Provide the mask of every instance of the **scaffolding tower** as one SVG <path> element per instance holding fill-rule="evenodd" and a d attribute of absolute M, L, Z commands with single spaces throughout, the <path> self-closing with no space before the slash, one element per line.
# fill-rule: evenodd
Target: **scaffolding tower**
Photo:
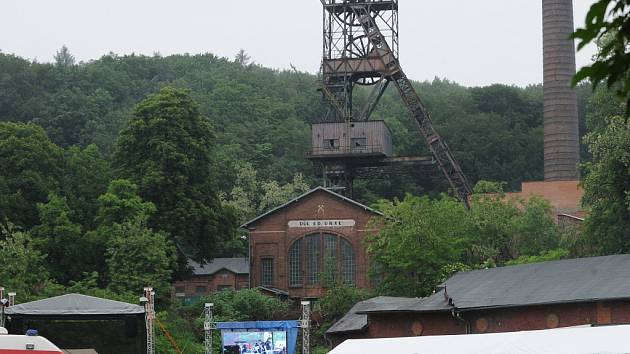
<path fill-rule="evenodd" d="M 146 354 L 155 354 L 155 330 L 154 326 L 156 317 L 155 316 L 155 308 L 154 304 L 155 298 L 155 292 L 152 287 L 145 287 L 143 296 L 140 298 L 140 302 L 143 304 L 145 312 L 146 338 Z"/>

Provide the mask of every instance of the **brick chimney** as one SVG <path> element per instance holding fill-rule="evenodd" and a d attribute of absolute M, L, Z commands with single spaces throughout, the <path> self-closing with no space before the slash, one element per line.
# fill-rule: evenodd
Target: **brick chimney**
<path fill-rule="evenodd" d="M 576 93 L 571 86 L 571 81 L 576 71 L 575 45 L 573 40 L 569 38 L 574 29 L 572 0 L 542 0 L 543 16 L 544 86 L 544 175 L 545 181 L 557 181 L 578 180 L 577 165 L 580 161 L 579 128 Z"/>

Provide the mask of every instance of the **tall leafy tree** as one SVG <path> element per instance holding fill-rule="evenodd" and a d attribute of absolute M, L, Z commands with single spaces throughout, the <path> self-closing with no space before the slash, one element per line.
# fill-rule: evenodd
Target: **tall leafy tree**
<path fill-rule="evenodd" d="M 261 181 L 255 168 L 249 163 L 242 163 L 237 166 L 237 177 L 233 187 L 229 195 L 221 194 L 222 202 L 225 206 L 233 208 L 238 218 L 239 223 L 244 223 L 258 215 L 282 204 L 310 190 L 310 187 L 301 174 L 294 175 L 293 181 L 282 185 L 275 180 L 265 181 Z"/>
<path fill-rule="evenodd" d="M 56 66 L 64 68 L 69 67 L 75 65 L 75 58 L 70 52 L 67 46 L 63 45 L 60 50 L 56 53 L 54 57 Z"/>
<path fill-rule="evenodd" d="M 214 159 L 214 132 L 208 119 L 201 115 L 197 104 L 190 96 L 188 91 L 167 87 L 148 97 L 137 105 L 127 126 L 120 134 L 113 160 L 115 168 L 121 177 L 128 178 L 138 185 L 140 195 L 144 200 L 152 202 L 158 209 L 149 222 L 154 229 L 167 232 L 187 254 L 198 260 L 210 259 L 221 254 L 223 243 L 233 238 L 235 226 L 235 218 L 231 210 L 223 208 L 219 200 Z"/>
<path fill-rule="evenodd" d="M 104 158 L 99 149 L 94 143 L 82 149 L 76 146 L 71 147 L 65 151 L 65 166 L 62 178 L 62 193 L 66 198 L 69 207 L 72 213 L 72 219 L 79 224 L 85 229 L 91 229 L 96 227 L 95 219 L 99 206 L 97 202 L 97 198 L 106 192 L 111 176 L 110 166 L 108 161 Z"/>
<path fill-rule="evenodd" d="M 21 297 L 26 298 L 35 293 L 48 281 L 48 273 L 45 262 L 46 256 L 37 250 L 34 246 L 30 234 L 26 232 L 19 231 L 10 225 L 3 233 L 8 235 L 6 239 L 0 241 L 0 258 L 2 262 L 0 269 L 0 285 L 11 291 L 17 292 Z"/>
<path fill-rule="evenodd" d="M 51 274 L 59 283 L 66 284 L 71 280 L 80 278 L 83 272 L 92 270 L 86 267 L 92 255 L 79 225 L 70 220 L 71 212 L 65 199 L 54 194 L 50 194 L 48 203 L 39 203 L 38 207 L 41 223 L 32 229 L 36 248 L 46 255 Z"/>
<path fill-rule="evenodd" d="M 63 161 L 63 151 L 48 139 L 43 129 L 33 124 L 0 122 L 0 175 L 0 218 L 3 222 L 10 221 L 20 228 L 28 230 L 39 223 L 37 203 L 46 203 L 48 194 L 57 192 L 62 173 Z"/>
<path fill-rule="evenodd" d="M 151 216 L 155 213 L 156 209 L 153 203 L 142 200 L 138 194 L 138 186 L 128 180 L 115 180 L 110 183 L 106 193 L 105 193 L 98 198 L 98 203 L 99 207 L 96 217 L 99 227 L 109 227 L 115 224 L 120 224 L 139 218 L 147 218 Z"/>
<path fill-rule="evenodd" d="M 120 225 L 131 222 L 137 219 L 146 220 L 154 214 L 155 210 L 155 206 L 150 202 L 143 201 L 138 194 L 138 187 L 129 180 L 114 180 L 109 185 L 106 193 L 98 197 L 97 203 L 98 209 L 94 219 L 95 229 L 88 231 L 85 235 L 93 255 L 90 259 L 89 263 L 91 271 L 96 272 L 100 285 L 105 286 L 109 280 L 107 276 L 108 271 L 105 257 L 108 245 L 120 229 Z"/>
<path fill-rule="evenodd" d="M 140 291 L 143 287 L 150 286 L 155 288 L 163 296 L 169 293 L 170 282 L 176 262 L 175 248 L 164 232 L 155 232 L 146 225 L 146 218 L 140 217 L 121 224 L 115 224 L 112 228 L 111 238 L 107 244 L 107 266 L 109 282 L 109 288 L 119 293 L 132 293 Z"/>
<path fill-rule="evenodd" d="M 585 194 L 584 201 L 589 207 L 590 213 L 586 220 L 587 234 L 597 253 L 606 254 L 630 252 L 630 124 L 621 116 L 615 116 L 605 119 L 605 129 L 590 133 L 586 139 L 593 157 L 593 161 L 584 165 L 587 173 L 584 183 Z"/>
<path fill-rule="evenodd" d="M 394 203 L 384 202 L 379 205 L 379 209 L 385 212 L 384 224 L 379 233 L 370 237 L 367 244 L 373 265 L 372 272 L 378 284 L 378 290 L 382 293 L 401 296 L 421 297 L 430 294 L 437 283 L 441 269 L 450 264 L 459 262 L 465 253 L 468 234 L 471 228 L 463 203 L 447 197 L 437 200 L 431 200 L 426 197 L 415 197 L 408 195 L 404 200 Z"/>

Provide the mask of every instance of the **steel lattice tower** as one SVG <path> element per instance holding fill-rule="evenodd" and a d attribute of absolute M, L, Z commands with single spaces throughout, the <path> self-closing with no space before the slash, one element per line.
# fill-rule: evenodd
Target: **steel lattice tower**
<path fill-rule="evenodd" d="M 320 0 L 324 9 L 323 31 L 322 92 L 330 107 L 328 114 L 324 119 L 331 127 L 331 137 L 322 129 L 322 134 L 313 133 L 314 152 L 310 156 L 322 163 L 326 185 L 338 186 L 340 180 L 345 184 L 343 188 L 346 195 L 352 197 L 352 184 L 358 168 L 376 166 L 388 159 L 369 155 L 375 150 L 388 157 L 386 151 L 369 148 L 369 142 L 364 145 L 355 137 L 357 143 L 346 148 L 336 143 L 347 138 L 348 132 L 353 133 L 346 127 L 335 127 L 333 123 L 345 122 L 351 128 L 360 125 L 351 122 L 367 121 L 390 82 L 394 83 L 404 103 L 417 125 L 420 135 L 426 142 L 436 164 L 448 180 L 455 195 L 468 205 L 471 187 L 445 141 L 434 128 L 430 114 L 401 67 L 398 57 L 399 40 L 398 31 L 398 0 Z M 374 86 L 365 105 L 358 110 L 354 107 L 352 96 L 356 85 Z M 366 137 L 374 132 L 366 130 L 362 132 Z M 387 161 L 394 164 L 401 160 L 394 158 Z M 327 145 L 321 145 L 322 138 Z"/>
<path fill-rule="evenodd" d="M 365 33 L 357 14 L 351 6 L 364 5 L 380 29 L 386 39 L 394 57 L 398 57 L 398 0 L 369 1 L 345 0 L 321 0 L 324 6 L 323 19 L 323 52 L 322 69 L 323 91 L 331 106 L 325 121 L 338 122 L 369 119 L 373 109 L 386 88 L 389 81 L 384 76 L 384 69 L 373 44 Z M 353 105 L 353 92 L 356 85 L 374 87 L 367 105 L 357 110 Z"/>

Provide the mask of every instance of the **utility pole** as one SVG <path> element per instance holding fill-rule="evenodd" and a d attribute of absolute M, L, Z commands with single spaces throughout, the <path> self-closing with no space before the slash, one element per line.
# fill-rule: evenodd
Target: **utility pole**
<path fill-rule="evenodd" d="M 302 315 L 300 321 L 300 325 L 302 329 L 302 354 L 310 354 L 310 312 L 311 314 L 310 305 L 309 301 L 301 301 L 302 309 Z"/>
<path fill-rule="evenodd" d="M 212 343 L 212 332 L 215 327 L 213 320 L 213 303 L 206 303 L 204 307 L 204 316 L 205 314 L 204 323 L 204 338 L 205 354 L 212 354 L 213 350 Z"/>
<path fill-rule="evenodd" d="M 155 314 L 154 303 L 155 297 L 155 293 L 152 287 L 144 287 L 144 295 L 140 298 L 140 302 L 143 304 L 145 311 L 146 337 L 147 354 L 155 354 L 155 333 L 154 328 Z"/>

